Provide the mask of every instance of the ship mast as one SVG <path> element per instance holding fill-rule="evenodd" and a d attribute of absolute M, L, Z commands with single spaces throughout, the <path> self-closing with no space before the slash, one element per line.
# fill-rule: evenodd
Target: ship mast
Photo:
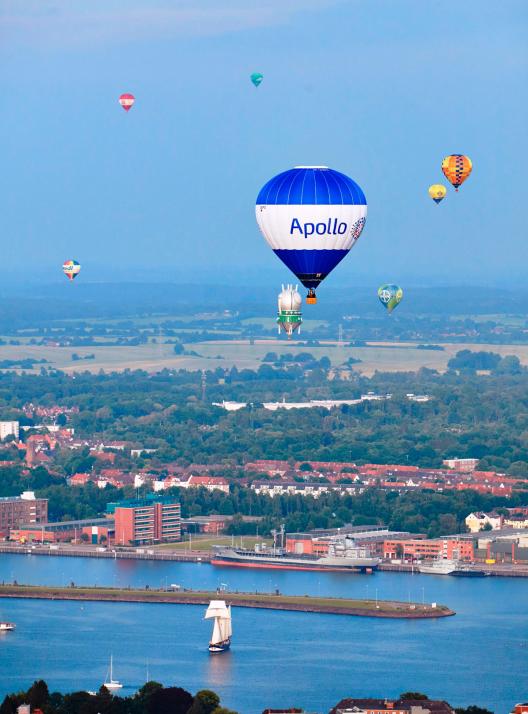
<path fill-rule="evenodd" d="M 232 636 L 231 611 L 231 606 L 227 607 L 225 601 L 211 601 L 205 615 L 205 619 L 214 619 L 213 631 L 211 636 L 210 645 L 219 645 L 225 643 Z"/>

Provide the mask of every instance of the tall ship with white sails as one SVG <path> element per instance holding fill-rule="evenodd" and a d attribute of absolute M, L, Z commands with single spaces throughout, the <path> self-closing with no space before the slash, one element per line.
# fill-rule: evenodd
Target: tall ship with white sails
<path fill-rule="evenodd" d="M 231 606 L 227 606 L 225 601 L 213 600 L 210 603 L 205 615 L 205 619 L 214 619 L 213 630 L 208 650 L 212 653 L 219 653 L 229 650 L 231 643 L 232 629 Z"/>

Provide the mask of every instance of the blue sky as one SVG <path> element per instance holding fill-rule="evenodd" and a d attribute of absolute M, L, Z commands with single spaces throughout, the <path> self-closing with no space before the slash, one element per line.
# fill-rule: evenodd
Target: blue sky
<path fill-rule="evenodd" d="M 83 280 L 123 279 L 155 273 L 164 279 L 186 277 L 223 282 L 289 278 L 258 232 L 254 217 L 254 200 L 262 184 L 275 174 L 297 164 L 325 164 L 351 175 L 363 188 L 369 204 L 368 224 L 356 247 L 330 278 L 337 286 L 381 280 L 499 284 L 524 280 L 527 265 L 525 192 L 528 61 L 526 46 L 528 4 L 523 0 L 486 1 L 476 0 L 217 0 L 4 0 L 0 12 L 0 109 L 2 277 L 27 272 L 50 277 L 68 256 L 83 262 Z M 438 206 L 427 198 L 428 184 L 444 181 L 439 167 L 444 154 L 468 153 L 475 166 L 468 183 Z M 137 105 L 126 115 L 116 102 L 120 92 L 134 92 Z M 264 83 L 255 90 L 248 78 L 252 71 L 264 72 Z"/>

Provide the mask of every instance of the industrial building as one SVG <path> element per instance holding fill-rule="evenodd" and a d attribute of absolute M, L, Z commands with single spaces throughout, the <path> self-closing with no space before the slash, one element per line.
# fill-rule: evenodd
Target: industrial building
<path fill-rule="evenodd" d="M 0 537 L 7 538 L 11 530 L 17 528 L 22 524 L 34 524 L 47 522 L 48 513 L 48 499 L 36 498 L 34 492 L 30 491 L 25 491 L 18 497 L 6 497 L 0 498 Z"/>
<path fill-rule="evenodd" d="M 352 538 L 358 546 L 368 548 L 372 554 L 387 560 L 416 560 L 441 558 L 470 561 L 474 559 L 476 544 L 475 539 L 464 534 L 431 539 L 427 539 L 425 534 L 412 534 L 408 532 L 390 531 L 386 527 L 377 525 L 356 526 L 346 525 L 340 529 L 315 530 L 305 533 L 286 533 L 286 550 L 291 553 L 300 554 L 326 555 L 333 538 L 346 535 Z"/>
<path fill-rule="evenodd" d="M 504 529 L 481 532 L 475 539 L 475 559 L 490 564 L 500 563 L 501 564 L 513 564 L 528 563 L 528 532 L 524 529 Z"/>
<path fill-rule="evenodd" d="M 114 520 L 107 518 L 94 518 L 70 521 L 32 524 L 23 524 L 15 529 L 11 529 L 9 536 L 10 540 L 22 543 L 47 543 L 70 542 L 83 542 L 95 545 L 103 543 L 111 543 L 114 538 Z"/>

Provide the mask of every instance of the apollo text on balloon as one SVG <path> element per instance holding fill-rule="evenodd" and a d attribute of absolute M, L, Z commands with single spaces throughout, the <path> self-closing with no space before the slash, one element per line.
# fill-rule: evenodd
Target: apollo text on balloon
<path fill-rule="evenodd" d="M 301 223 L 297 218 L 293 218 L 292 221 L 290 231 L 290 235 L 294 235 L 297 230 L 299 235 L 306 238 L 313 234 L 322 235 L 344 235 L 347 231 L 347 223 L 340 221 L 336 218 L 328 218 L 327 222 L 320 222 L 316 223 L 310 222 Z"/>

